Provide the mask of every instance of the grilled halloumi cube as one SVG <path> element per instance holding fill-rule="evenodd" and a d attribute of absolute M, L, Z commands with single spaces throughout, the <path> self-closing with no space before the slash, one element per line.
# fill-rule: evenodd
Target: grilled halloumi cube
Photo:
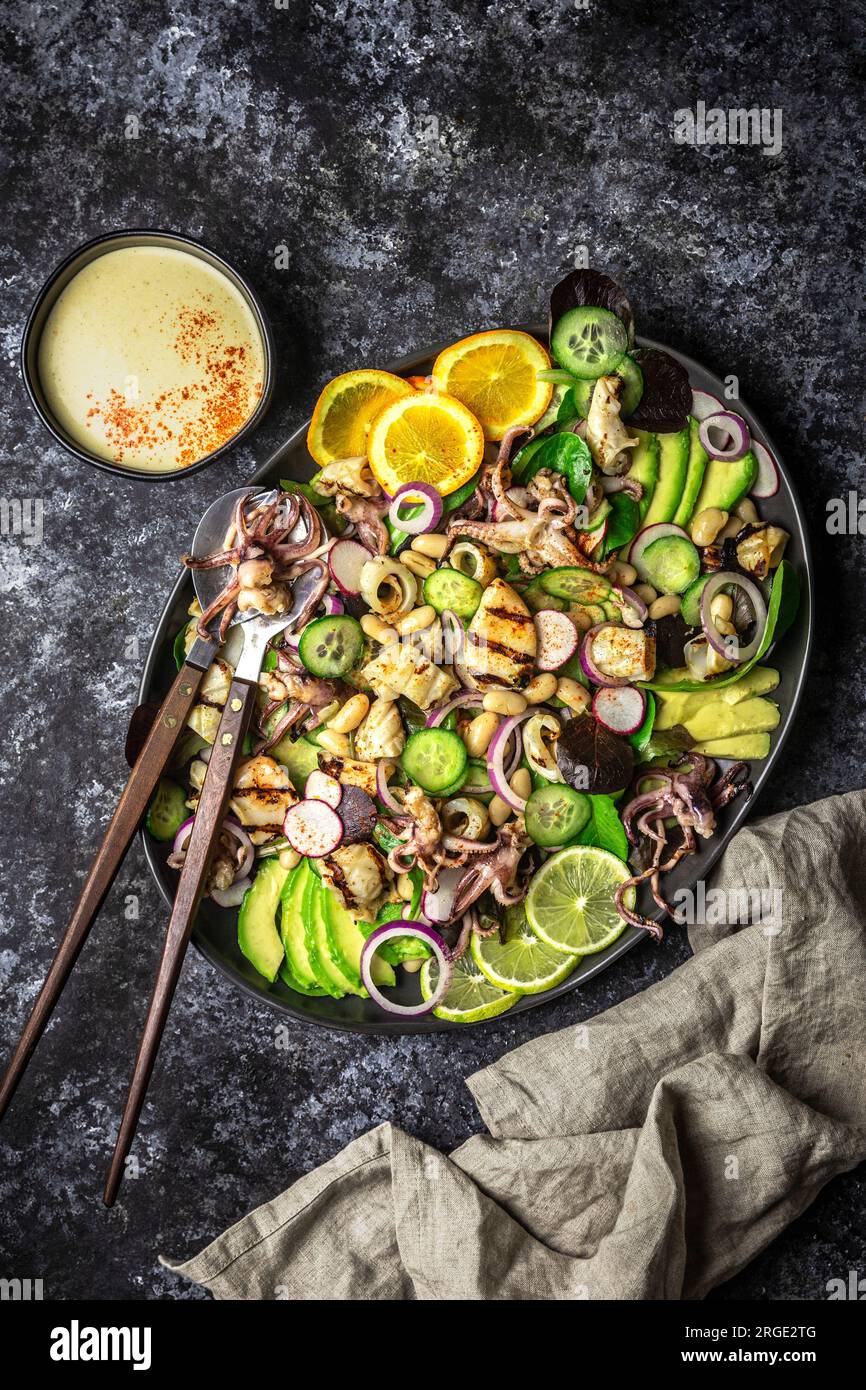
<path fill-rule="evenodd" d="M 526 604 L 504 580 L 497 578 L 485 589 L 478 609 L 470 622 L 463 661 L 468 673 L 480 689 L 505 686 L 522 687 L 532 678 L 537 648 L 536 632 L 532 616 Z"/>
<path fill-rule="evenodd" d="M 610 624 L 601 628 L 592 641 L 591 655 L 592 661 L 604 674 L 629 680 L 651 680 L 655 672 L 655 638 L 642 629 L 634 629 Z"/>
<path fill-rule="evenodd" d="M 319 756 L 320 769 L 341 783 L 359 786 L 371 796 L 375 798 L 377 794 L 376 781 L 377 763 L 370 761 L 364 761 L 325 754 L 323 749 Z"/>
<path fill-rule="evenodd" d="M 367 843 L 358 843 L 339 848 L 320 862 L 322 881 L 338 893 L 347 908 L 372 917 L 378 900 L 390 889 L 393 876 L 383 855 L 373 846 Z"/>
<path fill-rule="evenodd" d="M 443 702 L 458 685 L 457 679 L 450 671 L 444 670 L 431 661 L 418 643 L 405 639 L 384 646 L 378 656 L 364 667 L 361 676 L 378 697 L 393 700 L 402 694 L 424 711 Z"/>
<path fill-rule="evenodd" d="M 229 803 L 229 813 L 234 815 L 241 825 L 257 832 L 265 832 L 262 836 L 254 834 L 252 838 L 257 842 L 267 834 L 281 833 L 286 811 L 299 799 L 292 787 L 286 770 L 273 759 L 262 754 L 243 762 L 236 775 L 233 795 Z"/>

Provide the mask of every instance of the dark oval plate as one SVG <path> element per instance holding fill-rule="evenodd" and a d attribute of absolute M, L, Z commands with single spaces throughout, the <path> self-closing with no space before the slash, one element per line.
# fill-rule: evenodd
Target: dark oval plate
<path fill-rule="evenodd" d="M 777 450 L 752 411 L 741 400 L 737 406 L 755 436 L 769 447 L 780 467 L 780 490 L 761 510 L 791 533 L 787 554 L 800 576 L 802 592 L 798 618 L 770 656 L 782 679 L 774 695 L 782 714 L 767 760 L 752 763 L 754 794 L 749 802 L 739 799 L 720 812 L 716 834 L 697 855 L 685 860 L 663 880 L 669 897 L 679 889 L 689 889 L 706 876 L 752 808 L 781 753 L 799 703 L 810 655 L 813 600 L 812 562 L 801 505 Z M 298 1020 L 343 1031 L 387 1034 L 422 1033 L 464 1029 L 467 1025 L 443 1021 L 429 1015 L 407 1020 L 384 1014 L 372 1001 L 355 998 L 310 998 L 294 993 L 279 981 L 270 986 L 245 959 L 237 946 L 237 911 L 223 910 L 207 899 L 200 908 L 192 939 L 204 957 L 240 988 Z M 194 590 L 187 571 L 182 572 L 168 598 L 148 654 L 139 691 L 139 701 L 161 700 L 175 674 L 171 643 L 185 621 Z M 561 996 L 603 971 L 646 936 L 645 932 L 630 926 L 614 944 L 596 955 L 587 956 L 564 982 L 542 994 L 522 996 L 508 1012 L 509 1016 Z M 253 474 L 252 482 L 272 483 L 285 476 L 304 481 L 316 470 L 306 448 L 307 421 Z M 172 904 L 178 875 L 166 867 L 166 851 L 142 831 L 146 859 L 167 904 Z M 724 399 L 724 384 L 694 360 L 650 339 L 638 338 L 641 347 L 665 347 L 688 369 L 691 385 Z M 438 352 L 448 343 L 393 363 L 388 370 L 405 376 L 427 374 Z M 405 976 L 395 997 L 411 1003 L 418 997 L 416 979 Z M 650 917 L 661 917 L 648 892 L 639 907 Z M 527 330 L 546 342 L 546 331 L 534 325 Z"/>

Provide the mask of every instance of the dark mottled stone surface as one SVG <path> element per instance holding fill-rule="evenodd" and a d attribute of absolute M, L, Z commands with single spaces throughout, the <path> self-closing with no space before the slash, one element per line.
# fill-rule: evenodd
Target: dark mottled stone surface
<path fill-rule="evenodd" d="M 7 6 L 3 42 L 3 340 L 0 424 L 4 496 L 46 499 L 44 544 L 2 537 L 4 697 L 0 714 L 0 813 L 4 830 L 0 1011 L 4 1052 L 27 1010 L 125 770 L 121 746 L 144 652 L 195 517 L 219 491 L 238 484 L 305 415 L 328 376 L 477 328 L 538 318 L 547 287 L 585 244 L 595 264 L 619 271 L 631 289 L 643 332 L 679 345 L 721 374 L 733 372 L 785 452 L 811 513 L 819 576 L 818 643 L 804 710 L 762 808 L 765 813 L 862 782 L 862 541 L 825 535 L 825 499 L 860 485 L 862 474 L 862 350 L 854 326 L 862 288 L 862 4 L 826 7 L 606 3 L 373 3 L 140 4 L 120 11 L 101 0 Z M 519 1042 L 605 1008 L 672 970 L 688 953 L 677 931 L 660 950 L 641 948 L 576 996 L 461 1037 L 376 1041 L 295 1028 L 289 1053 L 275 1048 L 276 1019 L 189 955 L 135 1149 L 143 1172 L 108 1215 L 99 1195 L 160 942 L 165 913 L 136 844 L 0 1135 L 0 1275 L 43 1278 L 46 1298 L 197 1297 L 156 1264 L 157 1251 L 182 1256 L 370 1126 L 388 1118 L 446 1149 L 480 1125 L 461 1078 Z M 167 225 L 203 238 L 249 273 L 265 300 L 278 342 L 280 377 L 273 410 L 258 437 L 209 471 L 180 483 L 119 482 L 70 460 L 37 425 L 20 383 L 16 357 L 21 326 L 41 278 L 82 239 L 121 225 Z M 828 1279 L 865 1269 L 863 1172 L 835 1181 L 802 1219 L 716 1297 L 820 1299 Z M 676 147 L 671 136 L 673 110 L 696 103 L 783 108 L 784 151 L 774 159 L 755 148 Z M 124 895 L 140 896 L 140 920 L 124 919 Z M 274 266 L 278 246 L 288 247 L 287 269 Z"/>

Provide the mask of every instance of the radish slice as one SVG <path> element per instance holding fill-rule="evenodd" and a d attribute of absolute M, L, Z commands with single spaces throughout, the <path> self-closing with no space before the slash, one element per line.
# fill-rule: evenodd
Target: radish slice
<path fill-rule="evenodd" d="M 773 456 L 763 444 L 752 440 L 752 450 L 758 462 L 758 474 L 754 485 L 751 490 L 751 495 L 759 499 L 769 498 L 777 494 L 780 484 L 780 476 L 778 466 Z"/>
<path fill-rule="evenodd" d="M 361 591 L 361 572 L 365 564 L 373 558 L 371 552 L 357 541 L 350 539 L 346 539 L 335 542 L 328 555 L 328 564 L 331 577 L 341 592 L 349 596 L 358 596 Z"/>
<path fill-rule="evenodd" d="M 449 923 L 453 917 L 453 905 L 458 885 L 465 872 L 465 868 L 441 869 L 438 879 L 438 886 L 435 892 L 425 890 L 422 895 L 421 905 L 422 911 L 431 923 L 443 925 Z"/>
<path fill-rule="evenodd" d="M 338 807 L 342 798 L 343 792 L 341 784 L 333 777 L 319 769 L 314 769 L 308 776 L 305 786 L 305 798 L 322 801 L 333 809 Z"/>
<path fill-rule="evenodd" d="M 623 735 L 631 734 L 641 727 L 645 717 L 646 703 L 644 693 L 633 686 L 623 686 L 615 688 L 606 687 L 597 691 L 593 699 L 593 712 L 599 723 L 612 732 Z"/>
<path fill-rule="evenodd" d="M 366 939 L 360 958 L 360 973 L 364 986 L 373 1000 L 386 1012 L 407 1017 L 418 1016 L 432 1011 L 444 997 L 448 990 L 453 969 L 453 961 L 450 949 L 439 934 L 431 927 L 413 920 L 399 919 L 376 928 Z M 379 947 L 388 941 L 406 935 L 416 937 L 424 941 L 436 956 L 439 967 L 439 980 L 435 991 L 430 999 L 415 1005 L 402 1005 L 382 994 L 373 980 L 371 971 L 373 959 Z"/>
<path fill-rule="evenodd" d="M 305 857 L 318 858 L 331 853 L 338 848 L 343 837 L 343 825 L 335 810 L 321 800 L 306 799 L 289 808 L 284 821 L 284 833 L 293 849 Z"/>
<path fill-rule="evenodd" d="M 536 665 L 540 671 L 553 671 L 562 666 L 576 651 L 578 644 L 577 630 L 571 619 L 565 614 L 556 610 L 548 610 L 542 609 L 533 616 L 537 639 Z"/>
<path fill-rule="evenodd" d="M 691 542 L 691 538 L 686 530 L 672 523 L 656 523 L 644 528 L 634 539 L 629 549 L 628 561 L 638 572 L 641 579 L 646 581 L 648 577 L 642 563 L 642 556 L 647 547 L 657 540 L 667 536 L 678 536 Z"/>
<path fill-rule="evenodd" d="M 712 394 L 702 390 L 692 390 L 692 413 L 695 419 L 701 421 L 724 410 L 724 406 L 721 401 Z"/>

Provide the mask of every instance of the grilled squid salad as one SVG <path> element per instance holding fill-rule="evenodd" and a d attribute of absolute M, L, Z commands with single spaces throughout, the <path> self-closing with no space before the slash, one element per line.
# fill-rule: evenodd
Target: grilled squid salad
<path fill-rule="evenodd" d="M 315 566 L 317 584 L 302 619 L 273 643 L 261 680 L 259 708 L 210 876 L 209 893 L 220 906 L 238 908 L 239 947 L 258 973 L 305 996 L 368 996 L 391 1014 L 477 1022 L 564 981 L 582 956 L 605 949 L 630 923 L 660 940 L 663 928 L 636 906 L 640 884 L 673 919 L 662 877 L 714 833 L 719 808 L 749 790 L 748 763 L 766 756 L 780 712 L 770 696 L 780 677 L 760 660 L 793 619 L 797 576 L 784 556 L 788 535 L 762 512 L 780 487 L 776 462 L 738 414 L 690 384 L 685 368 L 663 351 L 637 348 L 627 294 L 607 276 L 591 270 L 570 273 L 551 297 L 550 353 L 529 334 L 508 329 L 473 335 L 440 353 L 429 376 L 403 379 L 375 369 L 346 373 L 325 387 L 312 418 L 307 444 L 319 470 L 310 483 L 283 482 L 285 501 L 264 509 L 244 498 L 225 549 L 207 562 L 228 567 L 221 600 L 205 615 L 194 604 L 175 647 L 180 662 L 199 628 L 219 619 L 225 643 L 206 679 L 178 755 L 177 780 L 161 784 L 147 824 L 180 865 L 237 650 L 227 614 L 235 605 L 286 612 L 293 578 Z M 288 545 L 285 537 L 303 514 L 307 540 Z M 398 970 L 419 980 L 394 993 Z"/>

